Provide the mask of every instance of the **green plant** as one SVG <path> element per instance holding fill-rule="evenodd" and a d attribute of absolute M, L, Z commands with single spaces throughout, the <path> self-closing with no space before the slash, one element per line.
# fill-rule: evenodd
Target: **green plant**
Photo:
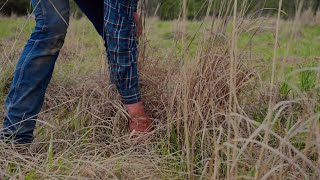
<path fill-rule="evenodd" d="M 159 12 L 159 16 L 161 20 L 170 20 L 177 19 L 179 17 L 181 10 L 181 4 L 180 0 L 163 0 Z"/>
<path fill-rule="evenodd" d="M 289 68 L 287 68 L 289 69 L 285 71 L 287 71 L 285 77 L 284 82 L 281 83 L 283 84 L 281 84 L 279 92 L 282 97 L 282 98 L 286 99 L 291 91 L 292 89 L 289 84 L 292 83 L 291 76 L 287 76 L 289 75 L 287 74 L 291 75 L 290 74 L 293 70 L 293 68 L 291 67 Z"/>
<path fill-rule="evenodd" d="M 312 70 L 304 70 L 306 71 L 302 71 L 299 75 L 299 79 L 300 81 L 299 83 L 301 90 L 307 92 L 311 90 L 315 87 L 316 83 L 317 76 L 317 72 Z"/>

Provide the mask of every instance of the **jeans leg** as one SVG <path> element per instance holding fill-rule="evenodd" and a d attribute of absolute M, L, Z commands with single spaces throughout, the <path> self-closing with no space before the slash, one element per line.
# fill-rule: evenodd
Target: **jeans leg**
<path fill-rule="evenodd" d="M 135 26 L 133 14 L 136 8 L 136 4 L 137 0 L 104 0 L 104 35 L 105 41 L 107 45 L 107 53 L 108 59 L 111 75 L 112 80 L 116 85 L 119 92 L 122 98 L 123 104 L 133 104 L 139 102 L 141 98 L 138 82 L 137 57 L 136 24 Z"/>
<path fill-rule="evenodd" d="M 69 2 L 65 0 L 32 0 L 32 4 L 36 21 L 36 25 L 33 33 L 25 46 L 23 51 L 17 64 L 10 90 L 5 103 L 6 109 L 5 118 L 3 124 L 3 128 L 1 133 L 10 139 L 22 144 L 32 142 L 33 138 L 33 133 L 36 123 L 37 115 L 41 110 L 44 100 L 45 92 L 53 73 L 54 66 L 60 50 L 63 45 L 66 34 L 69 21 Z"/>

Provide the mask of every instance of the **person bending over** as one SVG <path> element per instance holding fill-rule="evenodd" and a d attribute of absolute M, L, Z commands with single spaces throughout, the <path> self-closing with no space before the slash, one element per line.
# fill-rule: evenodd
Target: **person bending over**
<path fill-rule="evenodd" d="M 55 64 L 60 50 L 63 45 L 69 23 L 70 8 L 68 0 L 32 0 L 32 4 L 36 22 L 35 28 L 22 53 L 15 69 L 14 76 L 9 93 L 5 102 L 6 111 L 1 134 L 7 141 L 12 141 L 19 144 L 27 144 L 32 142 L 34 138 L 33 132 L 35 128 L 37 116 L 41 109 L 43 104 L 46 90 L 52 75 Z M 103 39 L 105 44 L 112 82 L 115 84 L 125 106 L 130 116 L 129 130 L 140 133 L 150 132 L 152 129 L 152 120 L 146 115 L 141 97 L 138 81 L 137 60 L 137 48 L 136 35 L 141 33 L 142 27 L 139 16 L 136 12 L 137 8 L 137 0 L 96 0 L 92 1 L 84 0 L 74 0 L 79 7 L 92 23 L 97 31 Z"/>

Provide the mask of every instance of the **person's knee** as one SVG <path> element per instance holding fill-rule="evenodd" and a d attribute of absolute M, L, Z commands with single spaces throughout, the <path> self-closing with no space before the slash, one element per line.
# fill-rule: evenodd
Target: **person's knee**
<path fill-rule="evenodd" d="M 38 54 L 49 55 L 55 55 L 59 52 L 62 47 L 63 46 L 67 31 L 68 25 L 61 21 L 54 24 L 46 24 L 42 26 L 37 25 L 29 40 L 30 43 L 33 44 L 36 42 L 36 46 L 38 50 Z"/>
<path fill-rule="evenodd" d="M 57 20 L 50 20 L 50 21 L 45 23 L 41 21 L 37 21 L 34 32 L 33 33 L 31 37 L 32 40 L 43 40 L 53 38 L 64 38 L 66 35 L 68 27 L 68 20 L 65 20 L 59 19 Z"/>
<path fill-rule="evenodd" d="M 65 0 L 48 1 L 32 0 L 32 5 L 33 5 L 36 24 L 34 31 L 31 37 L 31 40 L 43 40 L 58 37 L 63 37 L 66 35 L 69 22 L 70 11 L 69 10 L 69 3 L 64 1 Z"/>
<path fill-rule="evenodd" d="M 68 27 L 68 22 L 60 20 L 57 21 L 44 26 L 43 29 L 44 33 L 47 34 L 48 38 L 49 37 L 63 36 L 62 37 L 66 36 Z"/>

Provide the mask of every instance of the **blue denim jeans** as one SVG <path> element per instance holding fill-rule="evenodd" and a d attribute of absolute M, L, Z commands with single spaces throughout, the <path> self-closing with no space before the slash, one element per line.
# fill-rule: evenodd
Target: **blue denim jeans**
<path fill-rule="evenodd" d="M 69 23 L 69 17 L 70 9 L 68 0 L 32 0 L 36 24 L 35 28 L 23 51 L 17 64 L 10 90 L 5 103 L 6 111 L 1 136 L 10 141 L 14 141 L 21 144 L 31 143 L 33 139 L 33 133 L 36 124 L 37 116 L 43 105 L 46 89 L 50 81 L 59 52 L 63 45 Z M 116 85 L 124 103 L 127 104 L 132 104 L 140 101 L 140 93 L 138 85 L 137 65 L 137 57 L 136 42 L 134 37 L 135 27 L 131 9 L 136 9 L 136 0 L 96 0 L 92 1 L 86 0 L 75 0 L 80 8 L 93 24 L 97 31 L 104 40 L 106 47 L 112 80 Z"/>

